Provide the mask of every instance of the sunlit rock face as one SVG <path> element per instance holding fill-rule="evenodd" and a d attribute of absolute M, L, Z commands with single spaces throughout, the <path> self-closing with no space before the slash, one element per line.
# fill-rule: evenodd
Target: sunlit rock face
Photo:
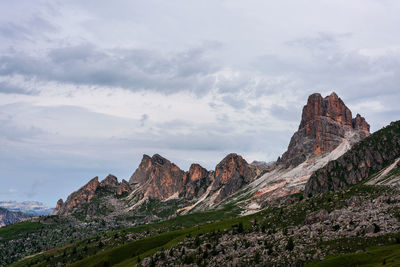
<path fill-rule="evenodd" d="M 355 118 L 352 118 L 352 113 L 340 98 L 334 93 L 324 98 L 320 94 L 316 93 L 309 96 L 307 103 L 304 107 L 302 113 L 302 118 L 297 132 L 292 137 L 288 149 L 277 162 L 286 166 L 284 167 L 296 166 L 312 156 L 316 156 L 331 152 L 335 149 L 342 143 L 344 138 L 351 138 L 352 144 L 361 140 L 370 134 L 370 127 L 363 117 L 358 114 Z"/>

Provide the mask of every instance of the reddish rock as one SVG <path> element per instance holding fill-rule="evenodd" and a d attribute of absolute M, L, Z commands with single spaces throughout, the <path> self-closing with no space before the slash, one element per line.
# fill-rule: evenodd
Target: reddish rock
<path fill-rule="evenodd" d="M 58 202 L 53 214 L 64 215 L 68 215 L 74 212 L 74 210 L 79 209 L 83 205 L 90 202 L 94 197 L 98 195 L 98 191 L 100 188 L 105 189 L 108 194 L 120 196 L 122 195 L 126 195 L 132 192 L 132 190 L 128 182 L 124 180 L 119 184 L 117 177 L 111 174 L 109 174 L 106 178 L 99 183 L 98 178 L 99 177 L 95 177 L 84 186 L 77 191 L 68 196 L 67 200 L 64 203 L 61 198 Z M 95 205 L 90 204 L 85 212 L 89 216 L 95 215 L 96 211 Z"/>
<path fill-rule="evenodd" d="M 215 180 L 213 186 L 213 190 L 217 190 L 220 189 L 220 192 L 215 201 L 216 202 L 220 201 L 239 190 L 242 186 L 250 182 L 255 178 L 256 174 L 256 168 L 249 164 L 240 156 L 233 153 L 228 155 L 216 166 L 215 173 Z"/>
<path fill-rule="evenodd" d="M 98 177 L 96 177 L 91 180 L 84 186 L 77 191 L 71 194 L 58 210 L 56 214 L 63 215 L 67 215 L 71 213 L 75 208 L 87 203 L 96 195 L 96 191 L 99 185 Z"/>
<path fill-rule="evenodd" d="M 110 174 L 105 178 L 105 179 L 101 181 L 99 186 L 101 187 L 105 187 L 107 186 L 111 187 L 115 187 L 119 186 L 118 179 L 114 175 Z"/>
<path fill-rule="evenodd" d="M 129 184 L 126 180 L 123 179 L 121 183 L 118 185 L 117 192 L 116 192 L 118 196 L 125 195 L 123 194 L 128 194 L 132 192 L 132 190 Z"/>
<path fill-rule="evenodd" d="M 199 198 L 206 192 L 208 187 L 212 185 L 214 191 L 221 190 L 215 202 L 219 202 L 229 195 L 235 192 L 245 184 L 250 182 L 256 175 L 256 167 L 249 164 L 240 156 L 236 154 L 230 154 L 223 159 L 217 166 L 215 172 L 208 171 L 198 164 L 192 164 L 188 172 L 184 172 L 177 166 L 161 156 L 157 154 L 151 157 L 144 155 L 141 163 L 130 179 L 130 185 L 138 187 L 142 197 L 146 196 L 152 198 L 160 199 L 164 200 L 177 193 L 179 197 L 186 199 Z"/>
<path fill-rule="evenodd" d="M 185 173 L 185 179 L 184 177 L 185 185 L 184 190 L 179 195 L 187 199 L 191 199 L 194 197 L 199 197 L 203 195 L 206 191 L 208 186 L 210 186 L 213 180 L 213 172 L 210 172 L 198 164 L 192 164 L 189 169 L 189 171 Z"/>
<path fill-rule="evenodd" d="M 188 181 L 195 181 L 205 177 L 207 177 L 209 172 L 204 168 L 198 164 L 192 164 L 189 169 L 189 170 L 186 175 Z"/>
<path fill-rule="evenodd" d="M 355 118 L 352 121 L 352 126 L 354 129 L 361 130 L 365 132 L 366 136 L 369 136 L 370 134 L 370 126 L 366 121 L 364 117 L 363 117 L 359 114 L 357 114 Z"/>
<path fill-rule="evenodd" d="M 156 154 L 151 157 L 144 155 L 142 161 L 137 169 L 131 177 L 129 183 L 133 185 L 137 185 L 142 186 L 142 192 L 144 196 L 159 199 L 166 199 L 177 193 L 181 192 L 184 187 L 184 178 L 185 172 L 173 163 L 157 154 Z"/>
<path fill-rule="evenodd" d="M 63 199 L 59 199 L 57 202 L 57 204 L 52 214 L 53 214 L 53 215 L 58 213 L 58 212 L 61 208 L 63 205 L 64 204 Z"/>
<path fill-rule="evenodd" d="M 301 122 L 298 130 L 292 137 L 287 151 L 278 160 L 278 164 L 282 164 L 286 167 L 292 166 L 296 166 L 312 156 L 316 156 L 331 152 L 342 143 L 348 132 L 354 132 L 352 142 L 359 141 L 369 135 L 369 126 L 365 119 L 358 114 L 353 120 L 351 111 L 338 96 L 334 93 L 324 98 L 320 94 L 316 93 L 309 96 L 307 103 L 303 109 Z"/>

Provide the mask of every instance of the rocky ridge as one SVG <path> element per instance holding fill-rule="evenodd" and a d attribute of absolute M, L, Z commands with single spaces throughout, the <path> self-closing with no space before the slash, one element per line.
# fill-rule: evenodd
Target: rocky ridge
<path fill-rule="evenodd" d="M 92 179 L 85 185 L 77 191 L 68 196 L 67 200 L 64 202 L 62 199 L 58 200 L 57 205 L 53 213 L 59 215 L 69 215 L 73 213 L 77 209 L 86 204 L 90 203 L 92 199 L 96 197 L 101 189 L 105 189 L 113 194 L 117 197 L 126 196 L 132 191 L 129 185 L 124 179 L 120 184 L 115 176 L 110 174 L 103 180 L 100 183 L 97 176 Z M 91 205 L 87 215 L 92 215 L 96 213 L 95 206 Z"/>
<path fill-rule="evenodd" d="M 166 207 L 169 201 L 177 200 L 181 202 L 174 210 L 185 213 L 194 208 L 199 204 L 204 204 L 203 200 L 207 202 L 207 206 L 211 206 L 220 202 L 229 195 L 234 193 L 244 185 L 251 182 L 261 168 L 249 164 L 239 155 L 232 153 L 225 157 L 216 167 L 215 171 L 209 171 L 198 164 L 192 164 L 187 172 L 183 171 L 176 165 L 158 154 L 151 156 L 144 155 L 140 164 L 127 183 L 124 179 L 120 184 L 115 176 L 110 175 L 100 182 L 96 176 L 84 186 L 69 196 L 65 202 L 61 198 L 58 202 L 53 214 L 62 215 L 70 215 L 77 212 L 82 212 L 87 216 L 94 215 L 102 204 L 93 205 L 93 199 L 103 198 L 104 202 L 113 202 L 108 207 L 103 206 L 110 214 L 114 210 L 128 213 L 154 200 L 164 202 Z M 99 194 L 107 189 L 108 194 Z"/>
<path fill-rule="evenodd" d="M 307 196 L 330 191 L 338 191 L 350 185 L 356 184 L 364 180 L 369 177 L 373 179 L 374 174 L 393 163 L 400 155 L 400 120 L 392 123 L 388 126 L 376 132 L 356 145 L 350 150 L 338 159 L 330 162 L 325 166 L 314 173 L 310 178 L 306 185 L 304 193 Z"/>
<path fill-rule="evenodd" d="M 287 150 L 278 161 L 266 164 L 258 162 L 250 165 L 239 155 L 233 153 L 226 156 L 216 167 L 214 171 L 209 171 L 198 164 L 192 164 L 187 172 L 182 170 L 175 164 L 158 154 L 152 156 L 144 155 L 138 167 L 129 179 L 129 183 L 123 180 L 120 184 L 115 176 L 109 176 L 99 184 L 97 177 L 77 191 L 70 195 L 65 203 L 60 200 L 53 214 L 71 214 L 76 207 L 84 205 L 87 210 L 92 198 L 96 196 L 97 188 L 114 188 L 113 193 L 117 199 L 108 196 L 109 200 L 113 203 L 108 210 L 121 210 L 132 211 L 144 205 L 148 205 L 152 200 L 161 201 L 163 206 L 173 205 L 178 213 L 186 213 L 192 210 L 202 210 L 211 208 L 231 200 L 235 202 L 240 196 L 241 192 L 252 192 L 253 196 L 240 205 L 250 212 L 259 211 L 268 201 L 302 191 L 311 174 L 329 162 L 338 158 L 355 144 L 370 134 L 368 122 L 358 114 L 354 119 L 351 112 L 344 103 L 336 94 L 332 94 L 324 98 L 319 94 L 311 95 L 303 109 L 299 130 L 293 135 Z M 89 214 L 95 213 L 99 208 L 92 207 L 84 213 Z M 122 195 L 126 197 L 128 203 L 117 200 Z"/>

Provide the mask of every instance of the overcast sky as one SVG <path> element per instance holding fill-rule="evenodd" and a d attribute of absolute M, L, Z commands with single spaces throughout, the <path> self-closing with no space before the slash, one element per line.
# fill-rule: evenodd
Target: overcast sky
<path fill-rule="evenodd" d="M 94 1 L 20 0 L 22 1 L 0 1 L 0 200 L 38 200 L 53 206 L 59 198 L 64 198 L 96 175 L 103 179 L 109 172 L 127 180 L 140 162 L 142 155 L 159 153 L 186 170 L 194 161 L 211 170 L 229 152 L 239 153 L 249 161 L 257 160 L 272 161 L 284 152 L 300 121 L 302 107 L 311 93 L 320 92 L 324 97 L 334 90 L 352 111 L 365 117 L 374 131 L 400 118 L 400 0 L 356 0 L 236 1 L 230 0 Z"/>

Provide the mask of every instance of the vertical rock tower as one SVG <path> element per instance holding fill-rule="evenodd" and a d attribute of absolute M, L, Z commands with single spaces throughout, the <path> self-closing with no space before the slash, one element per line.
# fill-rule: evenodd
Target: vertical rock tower
<path fill-rule="evenodd" d="M 352 118 L 352 112 L 334 92 L 324 98 L 318 93 L 313 94 L 309 96 L 307 103 L 303 108 L 301 122 L 298 130 L 292 137 L 288 149 L 277 162 L 287 167 L 296 166 L 313 156 L 317 156 L 331 152 L 337 148 L 345 139 L 352 143 L 358 142 L 370 134 L 370 126 L 361 115 L 357 114 L 355 118 Z"/>

